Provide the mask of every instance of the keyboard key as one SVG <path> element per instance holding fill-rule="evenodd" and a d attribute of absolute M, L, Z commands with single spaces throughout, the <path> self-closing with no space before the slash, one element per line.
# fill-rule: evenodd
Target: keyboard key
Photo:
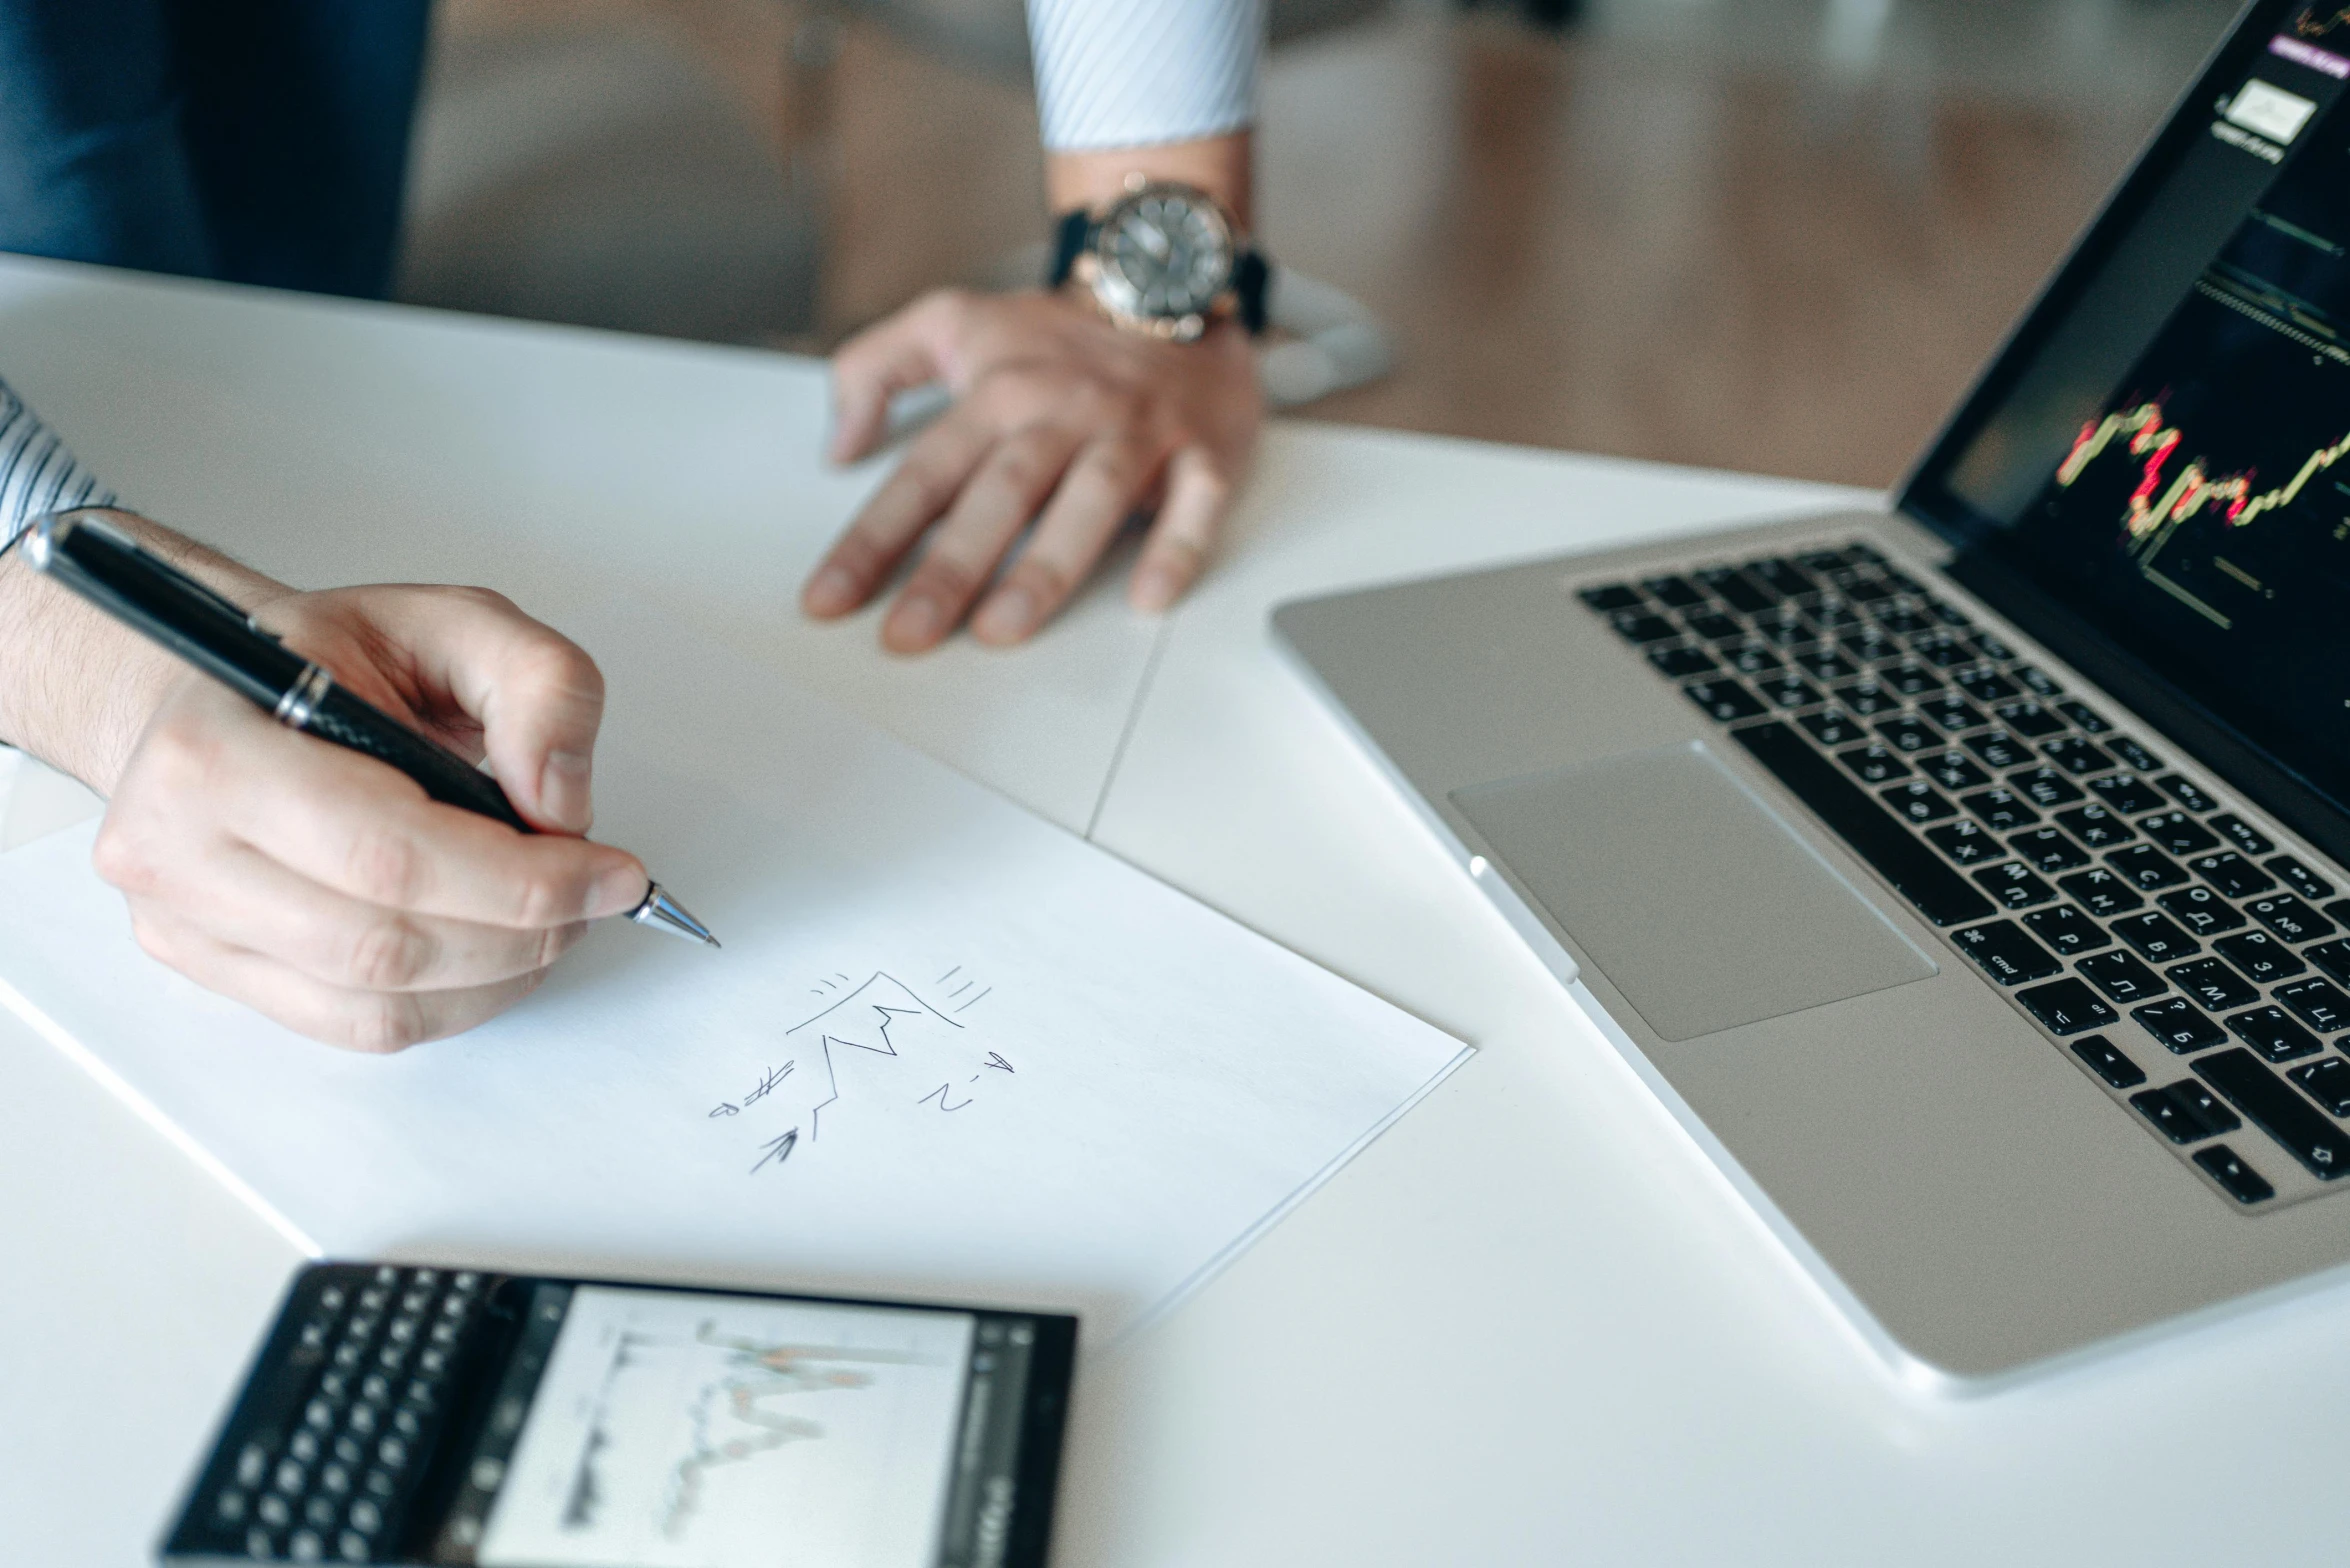
<path fill-rule="evenodd" d="M 2294 943 L 2313 941 L 2333 935 L 2337 929 L 2334 923 L 2313 909 L 2301 899 L 2288 894 L 2276 894 L 2248 901 L 2244 908 L 2285 942 Z"/>
<path fill-rule="evenodd" d="M 2175 966 L 2165 971 L 2170 981 L 2212 1013 L 2222 1013 L 2253 1004 L 2259 1000 L 2259 993 L 2238 974 L 2215 958 L 2204 958 Z"/>
<path fill-rule="evenodd" d="M 1892 748 L 1905 754 L 1915 754 L 1930 750 L 1941 744 L 1938 733 L 1915 717 L 1901 717 L 1878 723 L 1875 727 L 1878 735 Z"/>
<path fill-rule="evenodd" d="M 1820 745 L 1831 748 L 1840 747 L 1865 737 L 1865 733 L 1857 722 L 1849 715 L 1831 709 L 1801 716 L 1796 722 Z"/>
<path fill-rule="evenodd" d="M 2286 1075 L 2309 1094 L 2330 1114 L 2338 1118 L 2350 1118 L 2350 1061 L 2338 1056 L 2331 1057 L 2293 1069 Z"/>
<path fill-rule="evenodd" d="M 2006 851 L 2002 844 L 1973 821 L 1962 819 L 1926 830 L 1924 837 L 1961 866 L 1979 864 L 2004 855 Z"/>
<path fill-rule="evenodd" d="M 2016 992 L 2017 999 L 2053 1033 L 2064 1036 L 2113 1025 L 2120 1016 L 2080 980 L 2068 977 Z"/>
<path fill-rule="evenodd" d="M 1851 631 L 1838 639 L 1838 645 L 1860 663 L 1872 663 L 1899 658 L 1903 651 L 1899 641 L 1874 626 L 1864 626 Z"/>
<path fill-rule="evenodd" d="M 2078 868 L 2088 863 L 2088 856 L 2079 849 L 2060 831 L 2051 826 L 2013 836 L 2009 842 L 2016 854 L 2041 873 L 2049 875 Z"/>
<path fill-rule="evenodd" d="M 1722 679 L 1692 683 L 1681 688 L 1689 698 L 1718 722 L 1729 723 L 1761 715 L 1767 709 L 1736 681 Z"/>
<path fill-rule="evenodd" d="M 2327 942 L 2307 949 L 2301 955 L 2337 983 L 2350 986 L 2350 939 Z"/>
<path fill-rule="evenodd" d="M 1837 688 L 1833 692 L 1834 697 L 1853 714 L 1866 718 L 1899 710 L 1900 704 L 1899 695 L 1870 679 Z"/>
<path fill-rule="evenodd" d="M 1702 590 L 1685 578 L 1675 575 L 1646 578 L 1640 586 L 1650 598 L 1670 608 L 1686 610 L 1701 607 L 1708 602 Z M 1595 608 L 1608 609 L 1615 606 L 1595 606 Z M 1587 601 L 1591 590 L 1585 590 Z"/>
<path fill-rule="evenodd" d="M 1911 698 L 1920 698 L 1942 689 L 1942 683 L 1927 666 L 1914 660 L 1908 660 L 1900 663 L 1880 667 L 1877 673 L 1879 681 L 1889 688 Z"/>
<path fill-rule="evenodd" d="M 1736 567 L 1716 566 L 1701 569 L 1691 575 L 1716 597 L 1736 609 L 1750 613 L 1767 609 L 1778 603 L 1778 596 L 1746 577 Z"/>
<path fill-rule="evenodd" d="M 1976 646 L 1986 659 L 2004 663 L 2017 657 L 2016 651 L 1989 631 L 1976 633 L 1975 640 Z"/>
<path fill-rule="evenodd" d="M 2209 1102 L 2208 1093 L 2184 1082 L 2131 1094 L 2129 1102 L 2174 1143 L 2184 1145 L 2234 1129 L 2241 1124 L 2225 1108 Z"/>
<path fill-rule="evenodd" d="M 2167 775 L 2154 781 L 2158 787 L 2166 792 L 2183 807 L 2196 813 L 2208 813 L 2215 809 L 2217 803 L 2190 780 L 2178 775 Z"/>
<path fill-rule="evenodd" d="M 2166 963 L 2187 958 L 2200 951 L 2200 943 L 2163 914 L 2149 912 L 2112 921 L 2111 930 L 2151 962 Z"/>
<path fill-rule="evenodd" d="M 2023 923 L 2033 934 L 2061 957 L 2070 957 L 2110 946 L 2111 940 L 2101 928 L 2071 904 L 2035 910 L 2022 916 Z"/>
<path fill-rule="evenodd" d="M 2295 977 L 2307 968 L 2298 956 L 2264 931 L 2251 930 L 2213 939 L 2211 946 L 2258 985 Z"/>
<path fill-rule="evenodd" d="M 1627 584 L 1613 583 L 1586 587 L 1578 591 L 1578 595 L 1586 605 L 1596 612 L 1607 613 L 1639 607 L 1644 601 L 1640 591 Z"/>
<path fill-rule="evenodd" d="M 2124 816 L 2133 816 L 2160 808 L 2165 803 L 2163 797 L 2135 775 L 2127 773 L 2115 773 L 2094 780 L 2088 787 L 2108 808 Z"/>
<path fill-rule="evenodd" d="M 2016 697 L 2020 690 L 1991 669 L 1978 667 L 1957 673 L 1952 677 L 1953 683 L 1977 703 L 1988 705 Z"/>
<path fill-rule="evenodd" d="M 2147 1075 L 2103 1035 L 2087 1035 L 2071 1041 L 2070 1048 L 2077 1057 L 2110 1086 L 2118 1090 L 2128 1090 L 2145 1082 Z M 2343 1066 L 2350 1070 L 2350 1061 L 2345 1061 Z"/>
<path fill-rule="evenodd" d="M 2083 958 L 2076 963 L 2076 970 L 2113 1001 L 2125 1005 L 2135 1004 L 2158 995 L 2168 989 L 2163 980 L 2133 955 L 2125 951 L 2115 950 Z"/>
<path fill-rule="evenodd" d="M 1637 645 L 1643 645 L 1680 636 L 1680 628 L 1667 618 L 1653 614 L 1627 610 L 1610 617 L 1611 624 L 1620 636 Z"/>
<path fill-rule="evenodd" d="M 2152 891 L 2186 881 L 2187 875 L 2174 861 L 2149 845 L 2140 844 L 2109 852 L 2105 857 L 2109 865 L 2142 891 Z"/>
<path fill-rule="evenodd" d="M 1749 639 L 1717 645 L 1717 650 L 1726 665 L 1741 674 L 1754 675 L 1771 673 L 1784 668 L 1784 663 L 1768 644 Z"/>
<path fill-rule="evenodd" d="M 1967 639 L 1949 630 L 1910 636 L 1910 647 L 1915 656 L 1937 667 L 1948 668 L 1971 662 L 1976 658 L 1975 650 Z M 1880 618 L 1880 622 L 1890 630 L 1902 631 L 1903 627 L 1889 618 Z M 1904 620 L 1916 619 L 1922 621 L 1924 617 L 1904 616 Z"/>
<path fill-rule="evenodd" d="M 2190 933 L 2201 939 L 2245 925 L 2244 917 L 2210 888 L 2194 886 L 2161 895 L 2156 902 L 2181 922 Z"/>
<path fill-rule="evenodd" d="M 2350 998 L 2332 982 L 2318 978 L 2310 978 L 2277 987 L 2272 994 L 2306 1024 L 2320 1033 L 2331 1033 L 2350 1027 Z"/>
<path fill-rule="evenodd" d="M 2265 862 L 2267 870 L 2305 899 L 2320 901 L 2333 896 L 2334 887 L 2289 854 Z"/>
<path fill-rule="evenodd" d="M 2157 813 L 2138 822 L 2138 829 L 2156 844 L 2175 856 L 2188 856 L 2214 849 L 2219 841 L 2194 818 L 2180 809 Z"/>
<path fill-rule="evenodd" d="M 1913 600 L 1903 599 L 1877 605 L 1874 618 L 1878 625 L 1895 634 L 1912 638 L 1913 650 L 1919 637 L 1926 634 L 1939 634 L 1940 625 Z M 1965 656 L 1972 656 L 1970 648 Z M 1932 635 L 1928 635 L 1927 640 L 1933 640 Z"/>
<path fill-rule="evenodd" d="M 2225 1022 L 2231 1031 L 2272 1063 L 2281 1063 L 2314 1054 L 2322 1049 L 2322 1043 L 2277 1004 L 2271 1003 L 2227 1018 Z"/>
<path fill-rule="evenodd" d="M 1983 715 L 1955 694 L 1945 694 L 1922 701 L 1918 707 L 1919 714 L 1946 732 L 1956 733 L 1979 726 L 1985 722 Z"/>
<path fill-rule="evenodd" d="M 2053 699 L 2062 696 L 2063 688 L 2054 679 L 2036 667 L 2029 665 L 2019 665 L 2007 672 L 2027 689 L 2044 698 Z"/>
<path fill-rule="evenodd" d="M 1791 709 L 1813 705 L 1822 700 L 1818 691 L 1801 679 L 1789 673 L 1757 680 L 1754 688 L 1763 698 L 1777 707 Z"/>
<path fill-rule="evenodd" d="M 1708 612 L 1686 616 L 1686 625 L 1697 636 L 1711 642 L 1739 641 L 1746 637 L 1746 628 L 1741 621 L 1718 612 Z"/>
<path fill-rule="evenodd" d="M 2129 841 L 2135 837 L 2134 829 L 2099 803 L 2092 802 L 2074 809 L 2058 813 L 2056 820 L 2091 850 L 2100 850 Z"/>
<path fill-rule="evenodd" d="M 2057 769 L 2044 766 L 2009 775 L 2009 785 L 2041 808 L 2050 809 L 2082 799 L 2082 793 Z"/>
<path fill-rule="evenodd" d="M 2077 728 L 2086 734 L 2097 735 L 2108 731 L 2113 727 L 2085 703 L 2075 699 L 2068 699 L 2054 705 Z"/>
<path fill-rule="evenodd" d="M 1957 808 L 1923 780 L 1913 780 L 1880 792 L 1880 797 L 1898 816 L 1910 822 L 1921 825 L 1955 815 Z"/>
<path fill-rule="evenodd" d="M 2267 854 L 2275 848 L 2272 841 L 2233 813 L 2211 818 L 2210 826 L 2231 842 L 2243 853 L 2255 856 Z"/>
<path fill-rule="evenodd" d="M 1989 767 L 2001 771 L 2033 765 L 2039 760 L 2025 743 L 2000 729 L 1966 737 L 1963 744 Z"/>
<path fill-rule="evenodd" d="M 1919 761 L 1918 766 L 1925 777 L 1953 792 L 1974 788 L 1990 782 L 1990 777 L 1960 752 L 1950 751 Z"/>
<path fill-rule="evenodd" d="M 2051 955 L 2012 921 L 2001 920 L 1955 932 L 1952 940 L 2001 985 L 2010 986 L 2058 974 L 2061 966 Z"/>
<path fill-rule="evenodd" d="M 1792 729 L 1775 720 L 1733 730 L 1733 737 L 1832 830 L 1846 845 L 1937 926 L 1958 925 L 1991 914 L 1993 905 L 1952 867 Z"/>
<path fill-rule="evenodd" d="M 1824 682 L 1843 680 L 1858 673 L 1858 666 L 1843 657 L 1833 647 L 1817 646 L 1792 652 L 1788 657 L 1791 664 L 1814 679 Z"/>
<path fill-rule="evenodd" d="M 1963 797 L 1962 803 L 1995 831 L 2004 832 L 2038 824 L 2039 814 L 2016 793 L 2004 787 L 1996 787 Z"/>
<path fill-rule="evenodd" d="M 2194 1062 L 2195 1069 L 2253 1123 L 2281 1144 L 2320 1180 L 2335 1180 L 2350 1169 L 2350 1133 L 2336 1125 L 2257 1060 L 2250 1050 L 2236 1049 L 2208 1054 Z"/>
<path fill-rule="evenodd" d="M 2099 772 L 2111 766 L 2111 760 L 2094 744 L 2078 737 L 2069 736 L 2046 743 L 2042 748 L 2043 755 L 2065 772 L 2077 777 Z"/>
<path fill-rule="evenodd" d="M 2184 997 L 2173 996 L 2132 1009 L 2131 1016 L 2168 1049 L 2182 1055 L 2226 1043 L 2227 1033 Z"/>
<path fill-rule="evenodd" d="M 2206 1171 L 2229 1195 L 2247 1206 L 2265 1201 L 2275 1195 L 2273 1187 L 2240 1159 L 2226 1144 L 2216 1144 L 2197 1151 L 2191 1157 L 2194 1163 Z"/>
<path fill-rule="evenodd" d="M 2121 877 L 2105 867 L 2094 867 L 2059 878 L 2059 886 L 2095 916 L 2107 918 L 2141 908 L 2144 901 Z"/>
<path fill-rule="evenodd" d="M 2020 862 L 2010 861 L 1973 872 L 1973 879 L 2007 908 L 2020 909 L 2053 900 L 2057 895 L 2053 888 Z"/>
<path fill-rule="evenodd" d="M 2125 765 L 2143 774 L 2160 772 L 2166 763 L 2133 738 L 2122 736 L 2106 742 L 2106 748 Z"/>
<path fill-rule="evenodd" d="M 1744 571 L 1747 576 L 1785 599 L 1813 592 L 1817 586 L 1799 566 L 1788 560 L 1774 557 L 1746 563 Z"/>
<path fill-rule="evenodd" d="M 2350 925 L 2350 899 L 2337 899 L 2323 906 L 2325 914 L 2339 925 Z"/>
<path fill-rule="evenodd" d="M 2058 734 L 2066 728 L 2064 721 L 2037 700 L 2026 698 L 1999 705 L 1994 711 L 1996 718 L 2015 733 L 2033 739 Z"/>
<path fill-rule="evenodd" d="M 1780 606 L 1773 610 L 1760 613 L 1754 619 L 1755 634 L 1762 640 L 1781 650 L 1785 650 L 1816 641 L 1818 634 L 1792 606 Z"/>
<path fill-rule="evenodd" d="M 1691 646 L 1674 645 L 1650 648 L 1647 655 L 1652 665 L 1668 678 L 1678 680 L 1714 672 L 1719 669 L 1717 662 L 1702 649 Z"/>
<path fill-rule="evenodd" d="M 1911 770 L 1907 764 L 1883 745 L 1872 744 L 1839 754 L 1839 760 L 1864 783 L 1879 784 L 1907 776 Z"/>

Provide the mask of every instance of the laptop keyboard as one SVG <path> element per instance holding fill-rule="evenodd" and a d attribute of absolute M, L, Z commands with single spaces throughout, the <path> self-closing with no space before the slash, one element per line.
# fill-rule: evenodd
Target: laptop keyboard
<path fill-rule="evenodd" d="M 2263 1211 L 2327 1190 L 2350 1166 L 2350 901 L 2249 809 L 2229 804 L 1869 546 L 1856 544 L 1579 588 L 1579 597 L 1909 902 L 2142 1125 L 2238 1207 Z"/>

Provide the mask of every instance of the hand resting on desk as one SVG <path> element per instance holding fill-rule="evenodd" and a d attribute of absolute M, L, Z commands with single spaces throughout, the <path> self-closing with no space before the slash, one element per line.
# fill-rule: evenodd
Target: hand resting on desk
<path fill-rule="evenodd" d="M 342 683 L 470 758 L 486 755 L 517 810 L 546 833 L 535 837 L 427 798 L 413 781 L 371 759 L 282 727 L 241 697 L 172 659 L 10 558 L 0 577 L 0 737 L 53 761 L 111 798 L 94 857 L 99 873 L 125 893 L 139 943 L 158 960 L 306 1035 L 349 1048 L 382 1052 L 470 1028 L 530 993 L 591 918 L 625 912 L 642 899 L 649 878 L 633 855 L 579 838 L 591 823 L 590 758 L 602 708 L 602 679 L 586 654 L 497 595 L 468 588 L 379 586 L 297 594 L 142 520 L 115 513 L 115 521 L 251 609 L 296 651 L 331 668 Z"/>
<path fill-rule="evenodd" d="M 1130 514 L 1156 512 L 1128 591 L 1137 609 L 1164 610 L 1199 576 L 1254 451 L 1263 411 L 1250 341 L 1228 320 L 1185 345 L 1126 334 L 1070 295 L 1032 291 L 990 296 L 949 289 L 929 295 L 852 339 L 836 355 L 834 461 L 861 458 L 881 443 L 891 395 L 936 382 L 955 394 L 955 406 L 914 440 L 899 465 L 834 546 L 803 590 L 803 608 L 820 619 L 846 615 L 869 601 L 927 534 L 922 556 L 883 622 L 881 639 L 893 652 L 922 652 L 946 638 L 969 611 L 973 636 L 992 645 L 1022 642 L 1055 613 L 1091 571 Z M 1008 569 L 997 573 L 1033 520 L 1034 528 Z"/>

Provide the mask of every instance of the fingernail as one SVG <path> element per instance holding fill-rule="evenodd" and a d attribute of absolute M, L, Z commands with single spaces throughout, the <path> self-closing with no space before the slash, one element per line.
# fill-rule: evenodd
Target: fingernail
<path fill-rule="evenodd" d="M 584 914 L 589 920 L 624 913 L 634 909 L 644 901 L 650 889 L 650 883 L 641 869 L 630 866 L 617 868 L 600 876 L 594 884 Z"/>
<path fill-rule="evenodd" d="M 1035 596 L 1024 586 L 1010 586 L 1000 590 L 990 597 L 974 620 L 973 631 L 987 640 L 1011 641 L 1025 636 L 1034 626 L 1037 616 Z"/>
<path fill-rule="evenodd" d="M 1183 590 L 1184 582 L 1182 574 L 1168 566 L 1154 565 L 1143 570 L 1137 577 L 1133 592 L 1133 600 L 1137 607 L 1148 612 L 1160 612 L 1168 608 Z"/>
<path fill-rule="evenodd" d="M 573 832 L 586 832 L 591 820 L 591 783 L 592 757 L 587 753 L 560 750 L 549 753 L 542 770 L 539 786 L 540 807 L 544 817 Z"/>
<path fill-rule="evenodd" d="M 810 610 L 819 614 L 838 614 L 853 606 L 856 593 L 856 580 L 848 570 L 840 566 L 828 565 L 819 570 L 808 584 L 805 601 Z"/>
<path fill-rule="evenodd" d="M 885 627 L 888 640 L 897 645 L 924 646 L 935 640 L 943 629 L 943 612 L 936 601 L 926 596 L 917 596 L 902 601 L 891 613 Z"/>

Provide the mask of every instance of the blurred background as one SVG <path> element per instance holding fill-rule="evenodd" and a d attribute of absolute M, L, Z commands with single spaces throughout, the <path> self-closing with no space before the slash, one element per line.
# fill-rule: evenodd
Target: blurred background
<path fill-rule="evenodd" d="M 1276 0 L 1259 135 L 1259 232 L 1274 258 L 1346 290 L 1373 310 L 1396 346 L 1392 373 L 1309 406 L 1314 417 L 1879 486 L 1895 481 L 2233 16 L 2229 0 Z M 1020 0 L 443 0 L 417 151 L 400 297 L 453 308 L 817 352 L 934 284 L 988 279 L 1047 228 Z"/>

